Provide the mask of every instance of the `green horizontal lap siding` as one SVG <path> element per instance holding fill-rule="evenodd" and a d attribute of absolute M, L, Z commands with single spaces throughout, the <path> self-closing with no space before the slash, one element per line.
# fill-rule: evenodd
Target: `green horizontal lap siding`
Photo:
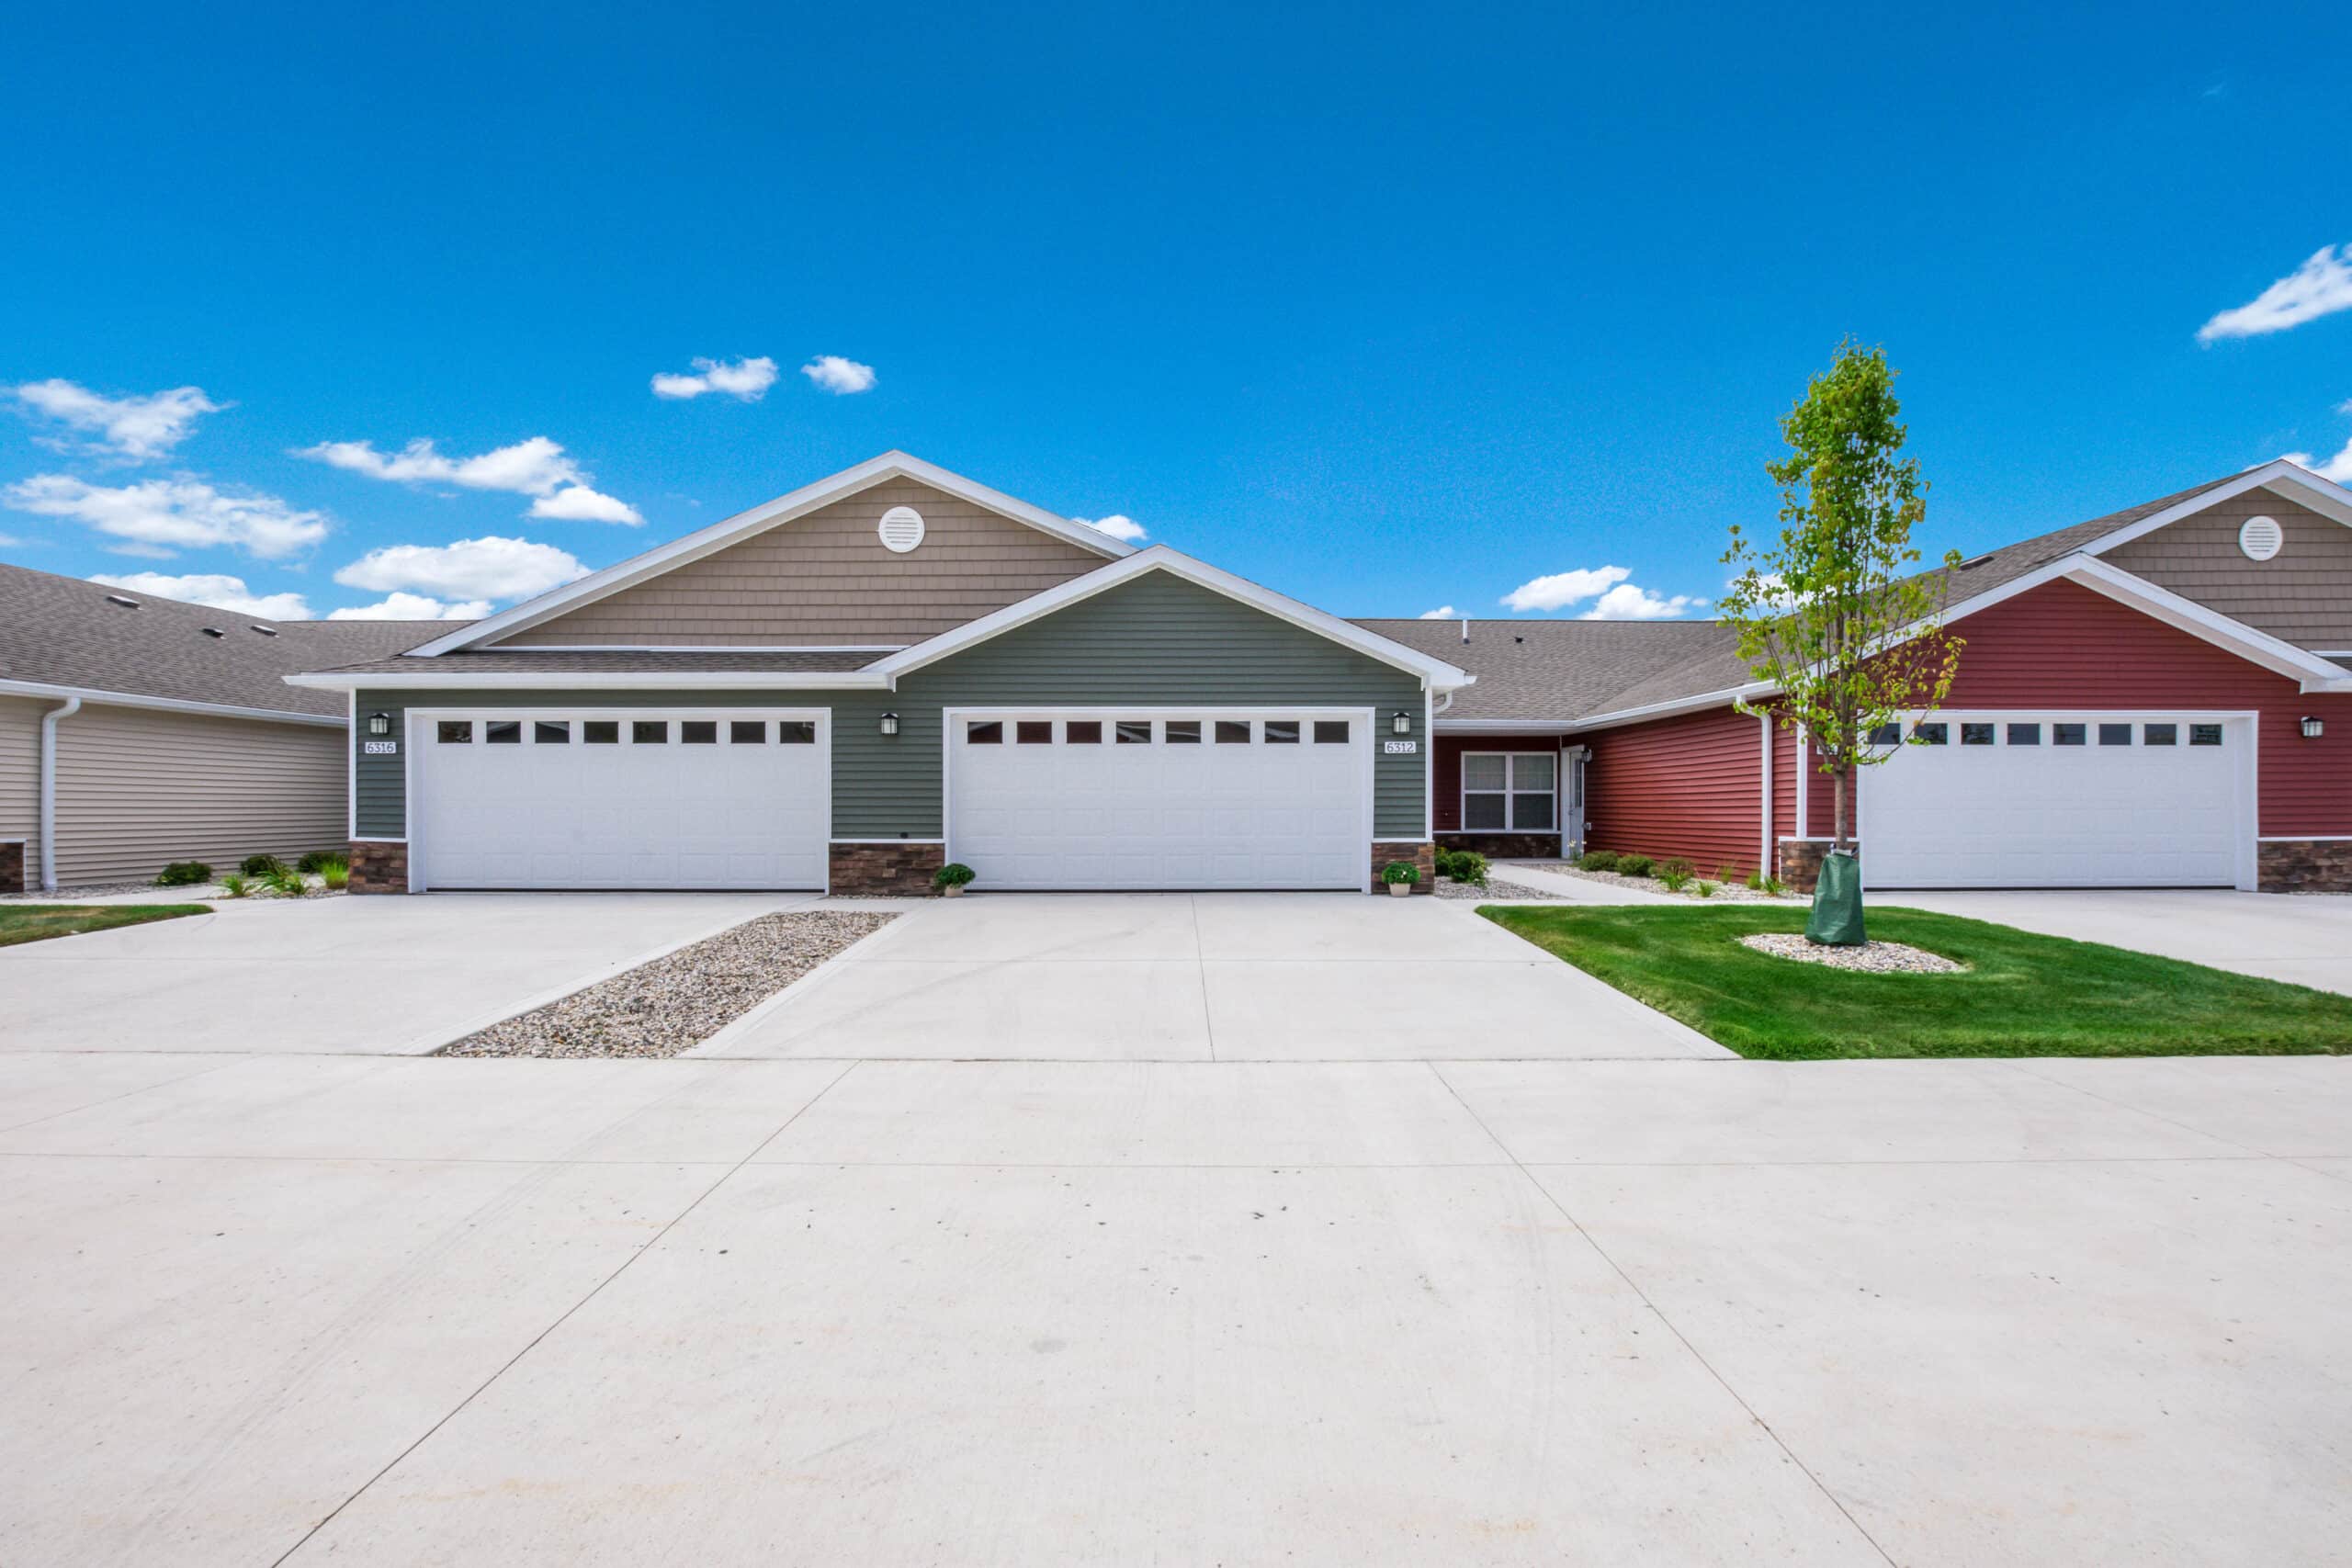
<path fill-rule="evenodd" d="M 500 709 L 753 707 L 831 708 L 832 715 L 833 836 L 840 839 L 938 839 L 944 835 L 942 710 L 952 706 L 1280 706 L 1368 708 L 1374 713 L 1375 836 L 1387 840 L 1426 838 L 1424 698 L 1417 677 L 1168 573 L 1152 572 L 901 678 L 898 691 L 363 691 L 356 713 L 390 712 L 400 737 L 406 709 Z M 405 838 L 404 756 L 356 758 L 358 837 Z M 1389 716 L 1399 708 L 1410 715 L 1410 736 L 1423 745 L 1411 755 L 1385 755 Z M 878 720 L 886 710 L 899 715 L 899 734 L 883 738 Z"/>
<path fill-rule="evenodd" d="M 940 710 L 955 706 L 1314 706 L 1374 709 L 1375 836 L 1385 839 L 1426 839 L 1424 695 L 1418 677 L 1169 573 L 1155 570 L 901 678 L 896 694 L 854 694 L 841 700 L 836 744 L 835 833 L 842 837 L 938 836 L 942 829 Z M 1389 715 L 1405 709 L 1420 749 L 1411 755 L 1385 755 Z M 902 728 L 895 742 L 883 740 L 867 718 L 887 705 L 900 714 Z"/>

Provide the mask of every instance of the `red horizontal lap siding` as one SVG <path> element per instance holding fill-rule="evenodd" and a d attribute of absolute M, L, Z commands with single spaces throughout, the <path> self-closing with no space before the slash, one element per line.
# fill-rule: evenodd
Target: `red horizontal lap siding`
<path fill-rule="evenodd" d="M 2269 837 L 2352 833 L 2352 695 L 2302 695 L 2297 683 L 2075 583 L 2058 581 L 2036 589 L 1953 624 L 1966 643 L 1947 706 L 1953 708 L 2057 707 L 2258 711 L 2259 832 Z M 2326 732 L 2319 741 L 2301 739 L 2299 719 L 2307 715 L 2324 719 Z"/>
<path fill-rule="evenodd" d="M 1761 854 L 1761 722 L 1725 707 L 1582 734 L 1573 739 L 1591 747 L 1586 811 L 1589 848 L 1690 859 L 1702 873 L 1716 875 L 1756 868 Z"/>
<path fill-rule="evenodd" d="M 1465 751 L 1557 751 L 1563 743 L 1558 736 L 1468 736 L 1441 735 L 1435 741 L 1433 776 L 1432 830 L 1442 833 L 1462 830 L 1461 758 Z M 1565 810 L 1565 788 L 1560 809 Z"/>

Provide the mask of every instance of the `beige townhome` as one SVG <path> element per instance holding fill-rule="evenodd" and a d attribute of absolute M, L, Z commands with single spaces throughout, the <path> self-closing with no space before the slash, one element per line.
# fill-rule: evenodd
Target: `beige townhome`
<path fill-rule="evenodd" d="M 286 686 L 285 674 L 321 664 L 390 655 L 450 628 L 445 622 L 270 622 L 220 609 L 124 592 L 87 581 L 0 564 L 0 893 L 150 880 L 169 862 L 197 859 L 223 871 L 252 853 L 295 854 L 340 847 L 346 838 L 348 705 L 333 694 Z"/>

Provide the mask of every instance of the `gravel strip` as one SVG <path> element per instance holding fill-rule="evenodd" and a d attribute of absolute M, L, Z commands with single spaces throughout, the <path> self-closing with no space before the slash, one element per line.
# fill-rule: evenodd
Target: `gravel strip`
<path fill-rule="evenodd" d="M 1845 970 L 1875 973 L 1948 974 L 1964 972 L 1968 966 L 1906 944 L 1872 940 L 1859 946 L 1834 946 L 1812 944 L 1802 933 L 1757 933 L 1739 938 L 1741 945 L 1770 955 Z"/>
<path fill-rule="evenodd" d="M 1442 877 L 1436 884 L 1436 897 L 1447 899 L 1487 901 L 1499 899 L 1542 901 L 1575 901 L 1571 896 L 1554 891 L 1538 889 L 1511 882 L 1502 877 L 1490 875 L 1489 885 L 1484 888 Z"/>
<path fill-rule="evenodd" d="M 1613 872 L 1585 871 L 1571 862 L 1526 862 L 1531 868 L 1606 885 L 1668 896 L 1674 896 L 1656 878 L 1626 876 Z M 1790 893 L 1776 895 L 1751 889 L 1738 882 L 1714 881 L 1715 891 L 1707 901 L 1721 902 L 1806 902 L 1802 896 Z M 1680 897 L 1696 899 L 1699 896 L 1686 887 Z"/>
<path fill-rule="evenodd" d="M 452 1056 L 609 1057 L 670 1057 L 697 1043 L 897 916 L 891 914 L 845 911 L 806 911 L 761 917 L 445 1046 L 435 1055 Z"/>

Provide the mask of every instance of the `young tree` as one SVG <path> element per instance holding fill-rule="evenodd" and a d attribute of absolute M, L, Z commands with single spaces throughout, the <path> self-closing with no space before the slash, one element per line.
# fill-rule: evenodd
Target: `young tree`
<path fill-rule="evenodd" d="M 1790 456 L 1767 467 L 1783 492 L 1778 543 L 1752 542 L 1735 522 L 1724 560 L 1738 570 L 1718 608 L 1739 630 L 1739 651 L 1757 677 L 1781 694 L 1771 703 L 1784 723 L 1799 724 L 1822 751 L 1821 771 L 1834 779 L 1836 845 L 1850 850 L 1850 783 L 1857 769 L 1886 761 L 1894 748 L 1871 741 L 1871 733 L 1910 710 L 1940 706 L 1954 678 L 1962 643 L 1939 624 L 1948 598 L 1948 573 L 1918 575 L 1911 535 L 1924 516 L 1926 490 L 1916 458 L 1899 457 L 1906 434 L 1883 350 L 1845 343 L 1781 423 Z M 1959 564 L 1957 551 L 1944 557 L 1946 569 Z"/>

